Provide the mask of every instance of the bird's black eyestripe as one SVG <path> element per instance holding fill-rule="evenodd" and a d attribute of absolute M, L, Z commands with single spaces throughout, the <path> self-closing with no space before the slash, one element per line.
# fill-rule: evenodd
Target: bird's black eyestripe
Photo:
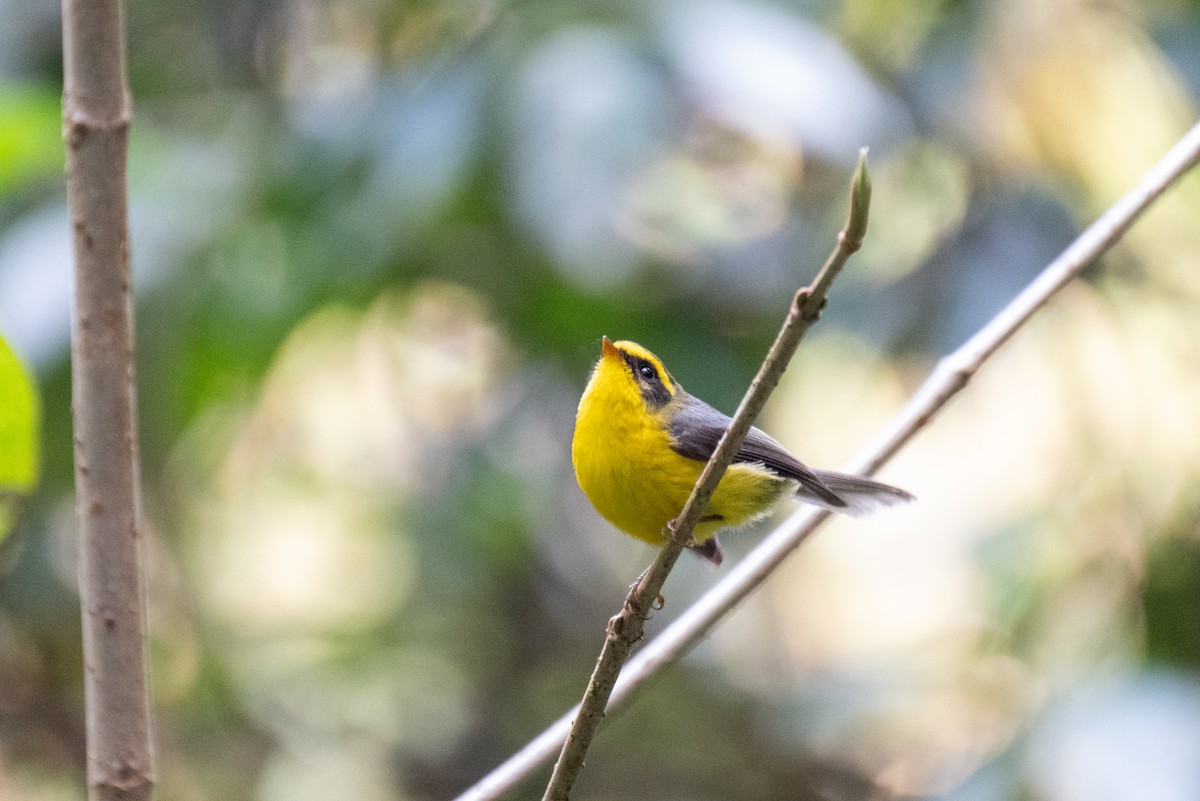
<path fill-rule="evenodd" d="M 665 385 L 659 371 L 652 362 L 633 354 L 622 352 L 622 357 L 629 367 L 640 388 L 642 396 L 651 409 L 658 409 L 666 405 L 671 399 L 672 395 L 670 391 Z"/>

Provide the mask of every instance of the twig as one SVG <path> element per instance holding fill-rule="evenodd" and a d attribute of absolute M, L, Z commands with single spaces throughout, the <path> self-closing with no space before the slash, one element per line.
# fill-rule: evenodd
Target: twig
<path fill-rule="evenodd" d="M 850 255 L 861 247 L 866 228 L 870 197 L 870 184 L 866 166 L 866 147 L 861 150 L 852 186 L 849 218 L 835 248 L 813 282 L 796 293 L 782 328 L 726 430 L 705 467 L 679 517 L 669 525 L 672 536 L 630 592 L 620 612 L 609 620 L 602 650 L 544 794 L 544 801 L 566 801 L 584 763 L 584 758 L 603 716 L 617 679 L 633 645 L 642 639 L 648 612 L 696 526 L 720 480 L 791 359 L 802 336 L 819 317 L 829 288 Z"/>
<path fill-rule="evenodd" d="M 1107 210 L 1007 306 L 964 345 L 940 361 L 936 369 L 884 431 L 870 446 L 851 462 L 850 472 L 873 473 L 935 416 L 958 393 L 994 352 L 1078 273 L 1110 249 L 1147 208 L 1200 159 L 1200 123 L 1192 129 L 1142 178 L 1138 185 Z M 622 705 L 660 669 L 678 660 L 757 587 L 829 516 L 825 511 L 807 507 L 795 513 L 757 546 L 721 581 L 684 612 L 630 662 L 610 696 L 610 709 Z M 459 796 L 455 801 L 497 801 L 553 758 L 563 742 L 575 713 L 566 713 L 497 768 Z"/>
<path fill-rule="evenodd" d="M 80 538 L 80 589 L 82 613 L 89 797 L 94 801 L 149 800 L 153 787 L 149 708 L 145 671 L 142 575 L 140 561 L 138 515 L 140 503 L 126 189 L 126 158 L 131 109 L 126 73 L 123 13 L 120 0 L 63 0 L 64 84 L 64 136 L 67 147 L 67 174 L 76 268 L 72 350 L 76 499 Z"/>

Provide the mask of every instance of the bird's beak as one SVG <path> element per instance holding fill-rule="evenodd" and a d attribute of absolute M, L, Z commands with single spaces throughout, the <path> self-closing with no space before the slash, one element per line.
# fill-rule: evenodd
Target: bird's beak
<path fill-rule="evenodd" d="M 602 336 L 602 358 L 617 358 L 620 356 L 620 352 L 612 342 L 606 336 Z"/>

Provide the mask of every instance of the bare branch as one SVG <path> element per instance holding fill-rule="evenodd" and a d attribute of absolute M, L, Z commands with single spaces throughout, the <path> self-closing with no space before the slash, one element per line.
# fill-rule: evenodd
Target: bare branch
<path fill-rule="evenodd" d="M 1075 276 L 1109 250 L 1153 202 L 1200 160 L 1200 124 L 1196 125 L 1143 177 L 1139 184 L 1099 217 L 999 313 L 957 350 L 944 357 L 880 436 L 851 461 L 847 471 L 870 476 L 933 419 L 1006 341 Z M 783 561 L 829 516 L 828 512 L 810 507 L 797 511 L 739 563 L 729 575 L 682 614 L 631 662 L 613 696 L 613 703 L 619 703 L 662 666 L 675 662 L 711 631 L 713 627 L 771 575 Z"/>
<path fill-rule="evenodd" d="M 849 472 L 873 473 L 929 422 L 968 382 L 993 353 L 1076 275 L 1110 249 L 1137 219 L 1177 180 L 1200 161 L 1200 123 L 1193 128 L 1143 177 L 1139 184 L 1107 210 L 1005 308 L 966 343 L 943 360 L 881 435 L 850 464 Z M 806 507 L 793 515 L 765 539 L 722 580 L 682 614 L 631 661 L 609 698 L 612 708 L 625 703 L 657 670 L 678 660 L 711 631 L 718 622 L 767 579 L 791 552 L 798 548 L 828 515 L 825 511 Z M 495 801 L 505 796 L 535 771 L 549 762 L 565 740 L 575 711 L 562 716 L 527 745 L 458 797 L 455 801 Z"/>
<path fill-rule="evenodd" d="M 604 714 L 613 688 L 633 645 L 642 639 L 647 614 L 683 549 L 691 540 L 692 534 L 720 480 L 789 363 L 803 334 L 819 318 L 830 285 L 850 255 L 861 247 L 866 228 L 871 188 L 866 167 L 866 148 L 862 148 L 852 186 L 849 218 L 838 236 L 838 243 L 813 283 L 797 292 L 782 328 L 677 519 L 670 524 L 670 537 L 652 565 L 645 571 L 630 592 L 621 611 L 608 622 L 604 644 L 545 793 L 543 801 L 566 801 L 584 763 L 584 758 Z"/>
<path fill-rule="evenodd" d="M 149 710 L 145 672 L 142 573 L 140 562 L 138 515 L 140 504 L 126 190 L 126 154 L 131 112 L 125 65 L 124 25 L 121 0 L 63 0 L 64 77 L 64 136 L 67 146 L 67 174 L 76 267 L 72 352 L 77 511 L 80 535 L 80 584 L 84 649 L 89 797 L 95 801 L 150 799 L 153 786 Z"/>

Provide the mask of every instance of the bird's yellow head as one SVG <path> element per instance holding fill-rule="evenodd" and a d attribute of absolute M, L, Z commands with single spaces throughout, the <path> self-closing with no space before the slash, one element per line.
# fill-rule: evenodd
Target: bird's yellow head
<path fill-rule="evenodd" d="M 601 357 L 596 366 L 589 383 L 589 391 L 597 392 L 614 400 L 620 399 L 631 405 L 636 405 L 639 400 L 650 413 L 662 410 L 675 398 L 680 389 L 660 360 L 652 353 L 636 343 L 629 341 L 613 342 L 603 336 Z"/>

